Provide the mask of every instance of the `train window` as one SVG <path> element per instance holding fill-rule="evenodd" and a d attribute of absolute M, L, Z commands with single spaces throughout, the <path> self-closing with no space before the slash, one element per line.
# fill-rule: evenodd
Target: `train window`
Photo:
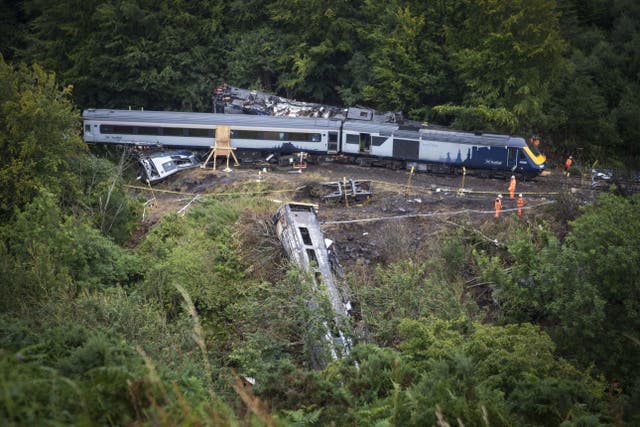
<path fill-rule="evenodd" d="M 280 140 L 280 133 L 278 132 L 266 131 L 264 132 L 263 133 L 263 138 L 266 140 Z"/>
<path fill-rule="evenodd" d="M 301 136 L 304 134 L 294 133 L 286 133 L 284 139 L 295 141 L 304 141 L 303 137 Z"/>
<path fill-rule="evenodd" d="M 155 127 L 150 127 L 140 126 L 135 130 L 137 130 L 136 134 L 143 135 L 158 135 L 159 133 L 159 129 L 161 128 Z"/>
<path fill-rule="evenodd" d="M 338 135 L 337 132 L 329 132 L 329 137 L 328 141 L 331 143 L 337 143 L 337 139 Z"/>
<path fill-rule="evenodd" d="M 177 167 L 176 163 L 172 160 L 171 161 L 163 163 L 162 167 L 166 173 L 167 172 L 168 172 L 177 168 Z"/>
<path fill-rule="evenodd" d="M 234 138 L 243 139 L 247 139 L 260 140 L 264 139 L 264 137 L 263 132 L 258 131 L 244 130 L 238 130 L 233 133 Z"/>
<path fill-rule="evenodd" d="M 133 134 L 133 127 L 131 126 L 108 125 L 107 125 L 100 125 L 100 132 L 104 134 Z"/>
<path fill-rule="evenodd" d="M 318 264 L 316 255 L 314 250 L 312 249 L 307 249 L 306 252 L 309 259 L 310 264 L 314 264 L 316 265 Z"/>
<path fill-rule="evenodd" d="M 162 129 L 162 134 L 166 136 L 184 136 L 184 129 L 182 128 L 165 127 L 163 128 Z"/>
<path fill-rule="evenodd" d="M 316 133 L 288 133 L 288 139 L 292 141 L 315 142 L 319 142 L 321 139 L 321 135 Z"/>
<path fill-rule="evenodd" d="M 188 132 L 187 136 L 192 137 L 213 137 L 213 130 L 211 129 L 195 128 L 188 128 L 187 131 Z"/>
<path fill-rule="evenodd" d="M 113 129 L 113 133 L 120 134 L 133 134 L 134 132 L 133 126 L 114 126 Z"/>
<path fill-rule="evenodd" d="M 85 125 L 85 132 L 90 132 L 91 130 L 91 129 L 90 125 Z"/>
<path fill-rule="evenodd" d="M 359 145 L 360 141 L 359 135 L 347 134 L 346 137 L 346 143 L 349 144 Z"/>
<path fill-rule="evenodd" d="M 300 234 L 305 245 L 312 245 L 312 242 L 310 234 L 308 228 L 304 227 L 299 227 Z"/>
<path fill-rule="evenodd" d="M 389 138 L 385 137 L 373 136 L 372 139 L 372 144 L 370 145 L 376 146 L 380 146 Z"/>

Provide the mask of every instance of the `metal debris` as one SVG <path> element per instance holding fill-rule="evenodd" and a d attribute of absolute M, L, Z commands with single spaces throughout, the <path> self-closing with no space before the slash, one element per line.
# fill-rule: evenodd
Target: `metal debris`
<path fill-rule="evenodd" d="M 358 201 L 370 198 L 374 194 L 371 185 L 371 181 L 367 180 L 355 180 L 351 179 L 347 180 L 346 179 L 341 182 L 330 182 L 322 184 L 323 189 L 327 194 L 321 196 L 322 200 L 332 200 L 341 201 L 345 199 L 345 197 L 353 200 Z"/>
<path fill-rule="evenodd" d="M 200 165 L 201 161 L 196 152 L 185 150 L 172 151 L 158 152 L 150 154 L 140 153 L 134 153 L 140 163 L 144 177 L 140 176 L 139 178 L 149 182 L 154 183 L 159 181 L 182 170 L 193 168 Z"/>

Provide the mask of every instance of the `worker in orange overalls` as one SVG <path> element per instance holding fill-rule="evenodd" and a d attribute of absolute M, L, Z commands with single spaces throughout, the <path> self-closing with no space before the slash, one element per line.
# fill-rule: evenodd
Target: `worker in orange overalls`
<path fill-rule="evenodd" d="M 564 173 L 567 178 L 570 174 L 570 168 L 573 162 L 573 158 L 574 157 L 570 156 L 565 160 L 564 167 Z"/>
<path fill-rule="evenodd" d="M 519 194 L 519 195 L 516 206 L 517 208 L 517 216 L 521 217 L 522 215 L 522 210 L 524 206 L 524 199 L 522 194 Z"/>
<path fill-rule="evenodd" d="M 504 197 L 500 194 L 499 194 L 494 203 L 495 210 L 495 214 L 494 216 L 495 218 L 499 218 L 502 205 L 502 197 Z"/>
<path fill-rule="evenodd" d="M 509 188 L 508 186 L 509 195 L 510 199 L 514 199 L 514 196 L 516 188 L 516 180 L 515 175 L 512 175 L 510 181 Z"/>

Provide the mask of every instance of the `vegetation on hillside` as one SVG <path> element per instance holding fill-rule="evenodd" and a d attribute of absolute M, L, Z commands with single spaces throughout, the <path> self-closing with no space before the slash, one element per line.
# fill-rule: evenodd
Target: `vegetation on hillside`
<path fill-rule="evenodd" d="M 206 109 L 212 86 L 223 79 L 301 97 L 404 110 L 420 118 L 443 117 L 465 127 L 544 131 L 562 149 L 584 146 L 592 154 L 637 155 L 637 18 L 640 9 L 631 0 L 537 1 L 372 2 L 306 1 L 229 2 L 59 1 L 24 0 L 0 7 L 0 194 L 0 425 L 435 425 L 607 425 L 640 423 L 640 314 L 639 253 L 640 197 L 602 196 L 595 204 L 574 211 L 569 194 L 546 217 L 569 221 L 567 230 L 555 234 L 551 223 L 503 218 L 497 247 L 469 231 L 443 232 L 411 252 L 402 246 L 400 230 L 391 229 L 385 262 L 355 272 L 347 278 L 357 306 L 354 351 L 321 371 L 310 368 L 312 348 L 322 330 L 318 314 L 306 302 L 311 291 L 306 275 L 287 263 L 269 227 L 272 207 L 264 198 L 243 196 L 199 203 L 185 216 L 167 215 L 133 248 L 124 247 L 141 212 L 123 188 L 123 164 L 95 157 L 81 142 L 78 105 Z"/>

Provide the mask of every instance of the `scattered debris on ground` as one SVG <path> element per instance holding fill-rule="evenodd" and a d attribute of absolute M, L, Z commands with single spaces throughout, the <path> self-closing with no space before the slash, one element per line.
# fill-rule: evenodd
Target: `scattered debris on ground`
<path fill-rule="evenodd" d="M 461 224 L 479 229 L 497 221 L 493 216 L 493 201 L 498 194 L 505 194 L 502 219 L 516 212 L 516 200 L 508 197 L 509 180 L 420 173 L 411 175 L 408 170 L 394 170 L 335 163 L 325 163 L 321 165 L 310 164 L 302 173 L 290 174 L 288 170 L 266 172 L 262 170 L 237 168 L 230 172 L 205 170 L 198 168 L 185 170 L 153 186 L 132 186 L 131 190 L 142 201 L 155 199 L 155 203 L 145 207 L 145 216 L 140 229 L 147 230 L 167 213 L 183 213 L 200 200 L 211 197 L 222 198 L 240 194 L 253 195 L 261 194 L 274 201 L 274 212 L 280 204 L 290 202 L 314 203 L 319 205 L 318 217 L 328 238 L 332 239 L 347 270 L 357 264 L 373 264 L 402 256 L 397 247 L 405 247 L 408 254 L 417 250 L 442 230 Z M 590 177 L 572 176 L 566 179 L 559 170 L 548 176 L 540 177 L 533 181 L 518 182 L 516 193 L 522 193 L 526 199 L 523 222 L 543 213 L 546 206 L 564 197 L 571 197 L 577 206 L 593 200 L 605 188 L 592 186 Z M 135 239 L 141 239 L 141 233 L 137 233 Z M 397 248 L 390 254 L 390 247 Z M 399 242 L 389 242 L 390 238 Z M 345 193 L 348 200 L 344 203 Z"/>

